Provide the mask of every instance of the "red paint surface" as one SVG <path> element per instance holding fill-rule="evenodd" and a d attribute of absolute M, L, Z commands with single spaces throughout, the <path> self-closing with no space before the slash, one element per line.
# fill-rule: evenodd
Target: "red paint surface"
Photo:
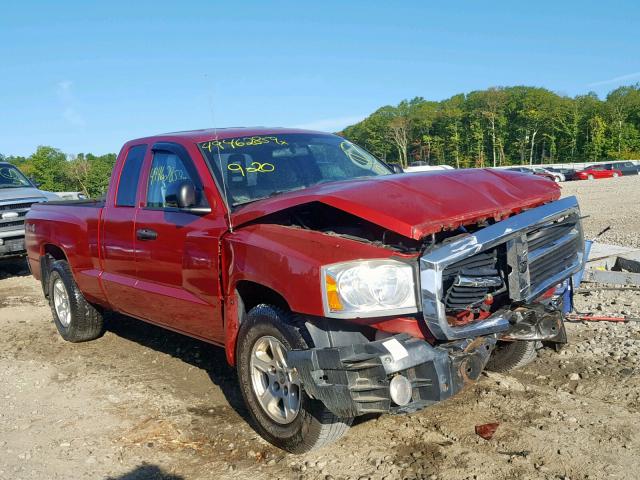
<path fill-rule="evenodd" d="M 498 219 L 558 198 L 560 193 L 556 184 L 530 175 L 490 170 L 406 174 L 325 184 L 253 203 L 233 213 L 234 232 L 230 232 L 223 200 L 197 147 L 198 142 L 232 137 L 299 132 L 291 129 L 221 129 L 169 134 L 128 142 L 120 153 L 112 178 L 118 179 L 125 155 L 131 145 L 172 142 L 184 145 L 204 184 L 204 193 L 213 212 L 203 216 L 146 209 L 145 204 L 147 178 L 152 158 L 150 150 L 146 154 L 135 207 L 114 206 L 116 181 L 110 185 L 104 207 L 35 205 L 27 217 L 27 246 L 30 265 L 36 277 L 40 276 L 40 258 L 49 244 L 60 248 L 70 263 L 76 282 L 89 300 L 114 310 L 226 347 L 228 361 L 233 364 L 239 319 L 236 289 L 238 282 L 254 282 L 273 290 L 283 297 L 293 311 L 311 315 L 323 315 L 319 274 L 321 265 L 348 260 L 402 256 L 389 250 L 361 242 L 290 227 L 247 223 L 275 211 L 312 201 L 319 201 L 346 211 L 401 234 L 416 239 L 430 233 L 489 218 Z M 374 327 L 390 332 L 406 332 L 419 337 L 429 337 L 412 318 L 379 319 Z M 138 241 L 135 231 L 140 228 L 151 228 L 159 234 L 154 241 Z"/>
<path fill-rule="evenodd" d="M 323 184 L 250 204 L 234 213 L 233 217 L 234 225 L 239 225 L 276 211 L 312 201 L 318 201 L 346 211 L 410 238 L 419 239 L 428 234 L 489 218 L 500 219 L 512 213 L 560 198 L 560 187 L 544 178 L 520 173 L 485 169 L 470 169 L 458 171 L 423 172 L 375 177 L 350 181 Z"/>

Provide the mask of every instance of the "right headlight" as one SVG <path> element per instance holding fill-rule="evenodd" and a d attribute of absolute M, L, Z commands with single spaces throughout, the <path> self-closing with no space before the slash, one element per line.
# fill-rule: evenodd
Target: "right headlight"
<path fill-rule="evenodd" d="M 411 265 L 391 259 L 344 262 L 325 266 L 321 268 L 325 314 L 329 317 L 340 318 L 369 317 L 413 313 L 417 312 L 416 291 L 414 276 L 414 270 Z"/>

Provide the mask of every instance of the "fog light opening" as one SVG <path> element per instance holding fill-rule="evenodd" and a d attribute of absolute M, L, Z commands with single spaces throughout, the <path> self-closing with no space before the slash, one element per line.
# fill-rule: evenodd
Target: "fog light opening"
<path fill-rule="evenodd" d="M 412 387 L 411 383 L 409 379 L 402 375 L 398 374 L 391 379 L 389 389 L 390 387 L 390 394 L 392 401 L 396 404 L 400 406 L 404 406 L 411 402 L 412 394 Z"/>

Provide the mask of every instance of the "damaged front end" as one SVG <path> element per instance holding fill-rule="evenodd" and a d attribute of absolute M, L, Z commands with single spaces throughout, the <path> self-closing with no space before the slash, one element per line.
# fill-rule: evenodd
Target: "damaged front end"
<path fill-rule="evenodd" d="M 417 410 L 450 397 L 480 375 L 498 341 L 538 341 L 566 343 L 563 314 L 562 291 L 570 287 L 570 277 L 584 265 L 584 244 L 579 208 L 574 196 L 540 206 L 497 222 L 468 230 L 460 235 L 427 246 L 419 257 L 418 282 L 419 295 L 417 321 L 430 334 L 418 339 L 405 333 L 378 340 L 289 352 L 288 360 L 300 376 L 306 392 L 313 398 L 320 400 L 338 416 L 354 416 L 375 412 L 405 413 Z M 397 393 L 404 388 L 404 396 Z"/>
<path fill-rule="evenodd" d="M 423 317 L 430 331 L 437 340 L 446 341 L 492 334 L 504 335 L 513 339 L 541 339 L 546 329 L 548 337 L 553 333 L 552 326 L 561 324 L 562 308 L 555 300 L 555 290 L 584 265 L 584 243 L 579 208 L 575 197 L 569 197 L 523 212 L 445 244 L 426 251 L 420 259 L 420 282 Z"/>
<path fill-rule="evenodd" d="M 566 343 L 567 339 L 562 310 L 558 308 L 557 304 L 550 305 L 539 303 L 530 305 L 521 306 L 510 312 L 508 319 L 511 325 L 508 330 L 500 335 L 500 340 L 511 341 L 542 341 L 560 344 Z"/>
<path fill-rule="evenodd" d="M 496 340 L 490 337 L 464 340 L 433 346 L 424 340 L 401 334 L 385 339 L 366 343 L 337 347 L 321 348 L 288 352 L 287 362 L 294 365 L 303 383 L 305 391 L 313 398 L 319 399 L 335 414 L 342 417 L 349 417 L 378 412 L 405 413 L 415 411 L 450 397 L 462 389 L 466 383 L 477 379 L 487 362 Z"/>

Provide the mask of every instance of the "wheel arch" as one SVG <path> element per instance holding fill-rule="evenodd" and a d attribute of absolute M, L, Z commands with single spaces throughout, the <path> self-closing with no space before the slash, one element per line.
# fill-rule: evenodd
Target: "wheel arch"
<path fill-rule="evenodd" d="M 242 300 L 245 310 L 248 311 L 257 305 L 264 303 L 273 305 L 280 308 L 290 311 L 290 307 L 284 296 L 271 287 L 264 285 L 260 283 L 248 280 L 242 280 L 237 282 L 235 289 Z"/>
<path fill-rule="evenodd" d="M 255 281 L 244 279 L 237 282 L 234 286 L 232 292 L 227 298 L 225 304 L 225 348 L 227 360 L 230 365 L 235 366 L 236 362 L 235 356 L 236 352 L 238 331 L 247 314 L 252 308 L 260 304 L 270 304 L 287 311 L 291 311 L 289 304 L 281 293 L 270 287 Z"/>
<path fill-rule="evenodd" d="M 49 288 L 48 288 L 51 266 L 55 261 L 62 260 L 69 262 L 65 251 L 58 245 L 50 243 L 42 244 L 41 250 L 40 267 L 41 274 L 40 278 L 44 294 L 47 299 L 49 296 Z"/>

